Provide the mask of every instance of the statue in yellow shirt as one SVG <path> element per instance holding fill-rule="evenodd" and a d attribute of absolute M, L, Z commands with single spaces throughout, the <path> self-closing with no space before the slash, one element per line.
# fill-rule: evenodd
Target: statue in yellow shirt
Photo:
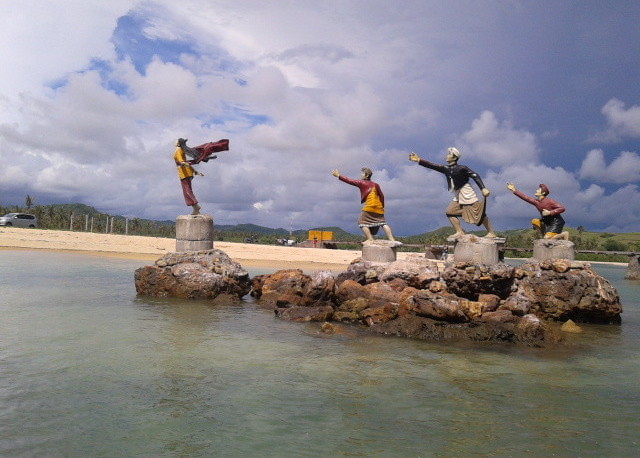
<path fill-rule="evenodd" d="M 192 215 L 199 215 L 200 207 L 192 189 L 192 180 L 194 175 L 205 176 L 193 169 L 193 165 L 202 162 L 207 162 L 218 157 L 214 153 L 225 151 L 229 150 L 229 139 L 223 139 L 216 142 L 209 142 L 192 148 L 186 145 L 187 139 L 179 138 L 175 144 L 176 147 L 173 158 L 177 168 L 178 176 L 180 180 L 184 198 L 186 205 L 192 207 Z"/>
<path fill-rule="evenodd" d="M 361 214 L 358 220 L 358 225 L 366 237 L 366 241 L 374 241 L 373 235 L 377 234 L 379 228 L 382 228 L 390 241 L 395 242 L 392 232 L 385 220 L 384 215 L 384 195 L 379 185 L 371 180 L 372 172 L 369 168 L 362 168 L 361 180 L 351 179 L 342 175 L 336 170 L 331 171 L 333 176 L 346 183 L 355 186 L 359 188 L 361 196 L 361 202 L 363 205 Z"/>

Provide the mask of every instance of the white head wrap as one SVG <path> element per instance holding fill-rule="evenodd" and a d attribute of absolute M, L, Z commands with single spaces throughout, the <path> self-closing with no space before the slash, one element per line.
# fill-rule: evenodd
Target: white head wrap
<path fill-rule="evenodd" d="M 452 155 L 458 159 L 461 155 L 459 151 L 454 147 L 451 147 L 447 149 L 448 153 L 452 154 Z"/>

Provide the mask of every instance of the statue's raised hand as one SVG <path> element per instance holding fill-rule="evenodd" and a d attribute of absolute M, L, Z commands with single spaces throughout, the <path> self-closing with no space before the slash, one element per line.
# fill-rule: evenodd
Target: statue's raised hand
<path fill-rule="evenodd" d="M 411 152 L 409 155 L 409 160 L 414 162 L 418 162 L 420 161 L 420 157 L 414 152 Z"/>

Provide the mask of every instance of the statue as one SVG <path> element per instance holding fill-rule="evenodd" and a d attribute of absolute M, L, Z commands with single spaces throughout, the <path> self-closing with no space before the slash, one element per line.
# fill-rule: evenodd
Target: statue
<path fill-rule="evenodd" d="M 370 242 L 374 241 L 373 235 L 377 234 L 380 227 L 383 229 L 389 241 L 399 244 L 394 238 L 391 230 L 384 218 L 384 195 L 379 185 L 371 180 L 372 172 L 369 168 L 362 168 L 361 180 L 351 179 L 340 174 L 336 169 L 330 173 L 341 181 L 359 188 L 361 197 L 362 211 L 357 221 L 358 225 L 366 237 L 366 242 Z"/>
<path fill-rule="evenodd" d="M 436 164 L 422 159 L 415 153 L 411 152 L 408 159 L 422 166 L 439 172 L 445 175 L 448 185 L 448 189 L 454 193 L 453 200 L 444 211 L 455 231 L 452 238 L 456 238 L 465 235 L 458 217 L 462 217 L 465 222 L 477 225 L 484 225 L 487 231 L 486 238 L 496 238 L 489 219 L 486 213 L 486 197 L 490 196 L 490 191 L 485 187 L 479 175 L 466 166 L 458 165 L 460 154 L 456 148 L 450 147 L 447 151 L 446 159 L 447 165 Z M 479 200 L 475 192 L 469 183 L 470 178 L 474 180 L 485 199 Z"/>
<path fill-rule="evenodd" d="M 560 214 L 565 211 L 565 207 L 551 198 L 547 197 L 549 193 L 548 187 L 544 184 L 540 184 L 535 193 L 535 198 L 529 197 L 517 190 L 513 183 L 507 183 L 506 187 L 515 195 L 521 199 L 535 206 L 540 213 L 540 218 L 531 219 L 531 222 L 535 230 L 545 239 L 556 239 L 569 240 L 569 233 L 563 230 L 565 222 Z"/>
<path fill-rule="evenodd" d="M 218 157 L 213 153 L 229 150 L 229 140 L 225 139 L 214 142 L 210 142 L 192 148 L 186 145 L 187 139 L 179 138 L 175 144 L 176 147 L 173 158 L 177 167 L 178 176 L 180 180 L 186 206 L 192 206 L 192 215 L 196 215 L 200 214 L 200 207 L 192 189 L 192 180 L 195 175 L 203 176 L 205 175 L 195 170 L 194 165 L 203 162 L 207 162 Z"/>

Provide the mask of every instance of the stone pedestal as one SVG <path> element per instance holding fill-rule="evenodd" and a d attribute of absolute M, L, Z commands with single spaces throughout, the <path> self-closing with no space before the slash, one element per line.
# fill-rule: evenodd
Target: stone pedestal
<path fill-rule="evenodd" d="M 546 239 L 536 239 L 533 244 L 533 260 L 542 261 L 549 259 L 560 259 L 575 260 L 575 251 L 573 242 L 564 240 Z"/>
<path fill-rule="evenodd" d="M 465 234 L 452 240 L 454 243 L 454 262 L 466 262 L 477 265 L 494 265 L 500 263 L 500 259 L 499 246 L 505 243 L 505 238 L 488 238 Z"/>
<path fill-rule="evenodd" d="M 627 269 L 625 279 L 640 280 L 640 254 L 633 254 L 635 255 L 630 255 Z"/>
<path fill-rule="evenodd" d="M 396 261 L 397 257 L 396 253 L 398 244 L 397 242 L 393 242 L 386 240 L 376 240 L 372 242 L 364 242 L 362 249 L 362 260 L 377 263 L 390 263 Z"/>
<path fill-rule="evenodd" d="M 202 215 L 181 215 L 176 218 L 176 252 L 195 251 L 209 250 L 213 248 L 214 228 L 212 216 L 200 214 Z"/>

